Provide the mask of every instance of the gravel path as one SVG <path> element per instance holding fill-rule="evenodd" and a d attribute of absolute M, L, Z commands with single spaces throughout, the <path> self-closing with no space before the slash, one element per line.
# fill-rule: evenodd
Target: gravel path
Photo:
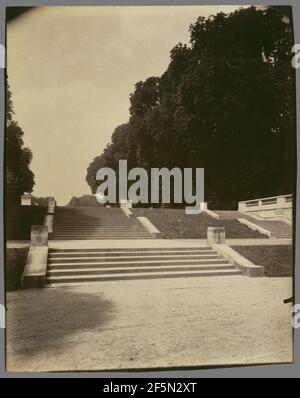
<path fill-rule="evenodd" d="M 7 370 L 40 371 L 88 370 L 128 369 L 209 365 L 266 363 L 271 362 L 291 362 L 292 355 L 291 305 L 282 304 L 283 299 L 291 296 L 292 278 L 249 278 L 241 276 L 228 277 L 185 278 L 156 280 L 108 282 L 85 286 L 63 287 L 11 292 L 7 293 Z"/>

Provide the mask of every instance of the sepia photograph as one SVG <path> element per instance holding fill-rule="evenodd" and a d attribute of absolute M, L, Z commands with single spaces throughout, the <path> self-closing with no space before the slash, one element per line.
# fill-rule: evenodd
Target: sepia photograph
<path fill-rule="evenodd" d="M 79 6 L 6 7 L 5 131 L 4 140 L 4 221 L 6 320 L 6 371 L 13 372 L 147 371 L 293 363 L 293 309 L 294 301 L 296 165 L 296 87 L 293 6 L 246 5 L 106 6 Z"/>

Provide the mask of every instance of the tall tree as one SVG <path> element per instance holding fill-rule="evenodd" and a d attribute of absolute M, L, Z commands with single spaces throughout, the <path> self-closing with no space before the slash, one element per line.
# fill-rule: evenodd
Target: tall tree
<path fill-rule="evenodd" d="M 151 167 L 205 167 L 205 196 L 211 207 L 234 208 L 238 200 L 293 192 L 295 177 L 295 72 L 291 65 L 293 40 L 291 7 L 274 7 L 263 9 L 252 7 L 238 10 L 228 15 L 221 13 L 208 18 L 199 17 L 190 27 L 190 42 L 188 46 L 180 43 L 171 50 L 170 65 L 160 78 L 152 77 L 136 84 L 134 93 L 130 97 L 130 119 L 125 128 L 118 128 L 113 135 L 111 145 L 89 166 L 87 180 L 91 180 L 97 164 L 105 165 L 108 159 L 113 159 L 112 165 L 116 167 L 118 158 L 127 158 L 133 166 L 138 165 L 147 169 Z"/>
<path fill-rule="evenodd" d="M 20 196 L 25 192 L 32 192 L 34 185 L 34 174 L 30 169 L 30 165 L 32 158 L 32 151 L 28 148 L 24 147 L 23 137 L 24 133 L 20 126 L 13 119 L 13 109 L 10 89 L 7 83 L 6 96 L 6 120 L 5 143 L 5 155 L 6 177 L 5 189 L 7 205 L 20 203 Z"/>

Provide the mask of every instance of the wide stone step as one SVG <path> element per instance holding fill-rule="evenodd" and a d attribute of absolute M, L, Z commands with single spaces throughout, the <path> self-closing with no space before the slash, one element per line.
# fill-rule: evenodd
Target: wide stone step
<path fill-rule="evenodd" d="M 84 232 L 102 230 L 106 231 L 110 231 L 110 230 L 127 232 L 134 231 L 147 231 L 144 227 L 140 226 L 125 226 L 121 227 L 115 226 L 92 225 L 90 225 L 86 227 L 78 226 L 56 226 L 55 225 L 54 230 L 65 232 L 83 231 Z"/>
<path fill-rule="evenodd" d="M 60 235 L 67 235 L 71 234 L 80 235 L 87 234 L 91 235 L 106 234 L 112 234 L 110 233 L 117 234 L 133 234 L 137 235 L 141 233 L 142 234 L 149 234 L 149 232 L 145 230 L 139 229 L 130 230 L 112 229 L 114 228 L 109 229 L 105 229 L 99 228 L 100 229 L 91 228 L 84 230 L 73 228 L 75 229 L 67 230 L 58 230 L 54 229 L 54 233 Z"/>
<path fill-rule="evenodd" d="M 98 219 L 86 221 L 78 221 L 72 220 L 66 219 L 68 220 L 60 221 L 59 222 L 56 220 L 54 221 L 55 225 L 63 226 L 68 225 L 76 225 L 80 226 L 80 225 L 84 226 L 99 225 L 105 225 L 109 226 L 113 225 L 118 226 L 136 225 L 140 225 L 141 224 L 139 223 L 134 222 L 134 223 L 127 219 L 119 222 L 117 221 L 109 221 L 101 219 Z"/>
<path fill-rule="evenodd" d="M 85 235 L 94 236 L 98 236 L 105 235 L 103 236 L 125 235 L 123 236 L 130 235 L 138 236 L 143 235 L 151 235 L 146 231 L 126 231 L 104 231 L 98 230 L 100 231 L 89 231 L 83 232 L 85 231 L 61 232 L 55 232 L 54 230 L 54 235 L 67 236 L 69 235 L 74 236 L 81 236 Z"/>
<path fill-rule="evenodd" d="M 97 224 L 101 224 L 102 222 L 108 224 L 118 224 L 118 220 L 110 220 L 102 218 L 94 218 L 91 220 L 87 220 L 80 218 L 77 220 L 73 220 L 69 218 L 67 218 L 64 220 L 57 220 L 55 217 L 55 222 L 58 224 L 68 223 L 72 224 L 85 225 Z M 127 218 L 124 220 L 120 220 L 120 224 L 130 224 L 134 223 L 129 219 Z"/>
<path fill-rule="evenodd" d="M 192 265 L 199 264 L 197 265 L 210 264 L 226 264 L 229 262 L 225 259 L 219 258 L 213 258 L 209 259 L 195 259 L 190 260 L 186 259 L 176 260 L 141 260 L 137 262 L 129 261 L 118 261 L 120 262 L 112 261 L 86 261 L 74 261 L 48 262 L 48 269 L 71 268 L 91 268 L 112 267 L 116 267 L 121 266 L 125 267 L 144 266 L 151 266 L 174 265 Z"/>
<path fill-rule="evenodd" d="M 213 250 L 207 246 L 194 246 L 192 247 L 140 247 L 142 248 L 137 247 L 131 248 L 132 247 L 116 248 L 91 248 L 87 249 L 77 248 L 66 248 L 62 249 L 50 248 L 48 253 L 62 253 L 77 252 L 75 253 L 85 252 L 94 253 L 92 252 L 111 253 L 111 252 L 118 253 L 126 253 L 131 252 L 129 253 L 144 252 L 180 252 L 202 251 Z"/>
<path fill-rule="evenodd" d="M 56 213 L 57 216 L 61 218 L 71 217 L 74 218 L 82 217 L 89 218 L 108 218 L 115 219 L 113 218 L 120 219 L 126 219 L 127 217 L 123 212 L 113 213 L 109 213 L 103 212 L 105 213 L 99 212 L 88 212 L 68 213 Z"/>
<path fill-rule="evenodd" d="M 70 236 L 74 237 L 78 236 L 79 237 L 84 236 L 88 236 L 92 237 L 93 236 L 97 237 L 98 236 L 126 236 L 133 236 L 137 237 L 142 236 L 149 236 L 150 234 L 146 232 L 140 233 L 124 233 L 126 232 L 120 233 L 122 232 L 114 233 L 105 232 L 101 233 L 85 233 L 87 234 L 79 233 L 55 233 L 54 231 L 54 236 Z"/>
<path fill-rule="evenodd" d="M 137 252 L 105 252 L 97 251 L 91 252 L 87 251 L 77 252 L 54 252 L 49 251 L 49 259 L 65 258 L 72 257 L 78 257 L 76 258 L 85 257 L 101 257 L 107 259 L 112 259 L 114 258 L 119 259 L 120 257 L 128 259 L 143 258 L 143 257 L 150 258 L 162 257 L 167 258 L 184 258 L 188 256 L 190 258 L 191 256 L 196 258 L 200 256 L 211 255 L 217 255 L 217 252 L 212 250 L 204 250 L 200 251 L 181 251 L 175 252 L 171 251 Z"/>
<path fill-rule="evenodd" d="M 95 221 L 95 222 L 99 221 L 112 222 L 131 222 L 138 221 L 134 218 L 122 217 L 123 218 L 115 217 L 88 217 L 84 216 L 74 217 L 59 217 L 55 216 L 55 221 L 60 222 L 64 222 L 69 221 L 82 223 L 83 222 L 88 223 L 86 222 L 91 222 Z"/>
<path fill-rule="evenodd" d="M 133 226 L 129 229 L 126 227 L 120 227 L 110 226 L 112 227 L 106 226 L 97 226 L 91 225 L 93 226 L 85 227 L 70 227 L 72 226 L 58 227 L 54 228 L 55 231 L 60 232 L 69 232 L 80 231 L 84 232 L 93 231 L 120 231 L 125 232 L 140 231 L 144 231 L 146 230 L 142 227 L 137 226 Z"/>
<path fill-rule="evenodd" d="M 58 269 L 49 269 L 46 275 L 50 277 L 55 276 L 62 276 L 85 275 L 89 275 L 122 274 L 132 273 L 157 272 L 189 271 L 202 270 L 215 270 L 234 269 L 231 264 L 210 264 L 189 266 L 175 265 L 169 266 L 163 265 L 165 266 L 146 267 L 124 267 L 102 268 L 68 269 L 64 268 Z"/>
<path fill-rule="evenodd" d="M 53 235 L 54 239 L 63 238 L 71 239 L 72 238 L 76 240 L 87 239 L 92 239 L 103 238 L 112 239 L 125 238 L 130 239 L 134 238 L 135 239 L 140 239 L 148 238 L 152 237 L 146 234 L 135 234 L 137 235 L 131 234 L 123 234 L 125 235 L 117 234 L 98 234 L 94 235 L 90 234 L 82 235 L 65 235 L 55 234 Z"/>
<path fill-rule="evenodd" d="M 183 260 L 199 260 L 218 259 L 222 258 L 216 254 L 200 254 L 198 255 L 167 255 L 145 256 L 142 255 L 138 256 L 114 256 L 86 256 L 60 257 L 62 256 L 57 257 L 49 255 L 48 259 L 50 264 L 53 264 L 63 262 L 86 262 L 84 261 L 93 262 L 103 261 L 108 262 L 124 262 L 148 261 L 165 261 L 174 260 L 178 261 Z"/>
<path fill-rule="evenodd" d="M 55 223 L 61 225 L 71 224 L 82 225 L 90 225 L 97 224 L 101 225 L 101 224 L 121 226 L 124 225 L 141 225 L 141 223 L 136 220 L 127 218 L 124 220 L 120 220 L 119 222 L 115 220 L 96 219 L 88 220 L 72 220 L 68 219 L 59 221 L 55 219 Z"/>
<path fill-rule="evenodd" d="M 107 232 L 105 231 L 103 232 L 100 231 L 95 233 L 93 232 L 89 232 L 83 233 L 85 232 L 77 233 L 59 233 L 53 232 L 54 236 L 75 236 L 73 237 L 80 236 L 113 236 L 138 236 L 136 237 L 143 236 L 151 236 L 151 234 L 147 232 L 141 231 L 143 232 L 139 232 L 137 231 L 128 233 L 120 231 L 114 232 Z"/>
<path fill-rule="evenodd" d="M 94 228 L 92 227 L 98 228 L 102 227 L 107 228 L 115 228 L 126 229 L 130 227 L 131 228 L 142 228 L 143 230 L 143 226 L 140 224 L 126 224 L 126 223 L 119 225 L 118 224 L 94 223 L 81 224 L 73 223 L 66 222 L 66 223 L 59 224 L 55 224 L 55 228 L 65 229 L 76 228 L 83 228 L 81 229 Z"/>
<path fill-rule="evenodd" d="M 101 225 L 91 224 L 86 226 L 72 225 L 54 226 L 55 231 L 56 230 L 65 231 L 74 231 L 79 230 L 84 231 L 100 229 L 104 229 L 108 230 L 112 229 L 117 230 L 128 231 L 136 229 L 137 230 L 145 230 L 145 228 L 139 226 L 127 225 L 122 226 L 110 225 Z"/>
<path fill-rule="evenodd" d="M 59 217 L 55 216 L 54 219 L 57 222 L 65 222 L 69 221 L 71 222 L 86 223 L 95 222 L 103 220 L 107 222 L 121 222 L 132 221 L 126 217 L 122 218 L 118 217 L 88 217 L 84 216 L 72 217 Z"/>
<path fill-rule="evenodd" d="M 72 283 L 89 283 L 94 282 L 115 281 L 128 280 L 164 278 L 195 277 L 225 276 L 241 275 L 243 273 L 241 271 L 233 269 L 226 269 L 222 270 L 199 270 L 191 271 L 183 270 L 185 271 L 162 272 L 151 272 L 123 274 L 99 275 L 91 275 L 57 276 L 51 276 L 47 278 L 47 283 L 49 287 L 53 287 L 56 285 L 60 285 Z"/>

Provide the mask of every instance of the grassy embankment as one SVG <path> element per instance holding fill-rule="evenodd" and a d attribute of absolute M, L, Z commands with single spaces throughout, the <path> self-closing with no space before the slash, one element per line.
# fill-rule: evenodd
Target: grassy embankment
<path fill-rule="evenodd" d="M 237 238 L 241 239 L 246 238 L 266 238 L 257 232 L 250 229 L 236 220 L 216 220 L 206 214 L 190 215 L 185 214 L 184 209 L 163 209 L 137 208 L 132 210 L 136 216 L 145 216 L 162 232 L 162 238 L 169 239 L 207 239 L 207 227 L 225 227 L 226 237 L 227 239 Z"/>
<path fill-rule="evenodd" d="M 21 240 L 29 241 L 30 239 L 31 225 L 42 225 L 46 211 L 46 207 L 34 206 L 11 206 L 6 209 L 5 226 L 5 235 L 6 241 L 13 240 Z M 9 248 L 6 250 L 5 267 L 5 271 L 6 291 L 8 291 L 20 289 L 21 285 L 21 278 L 25 265 L 28 251 L 28 247 L 23 247 L 21 248 Z"/>

